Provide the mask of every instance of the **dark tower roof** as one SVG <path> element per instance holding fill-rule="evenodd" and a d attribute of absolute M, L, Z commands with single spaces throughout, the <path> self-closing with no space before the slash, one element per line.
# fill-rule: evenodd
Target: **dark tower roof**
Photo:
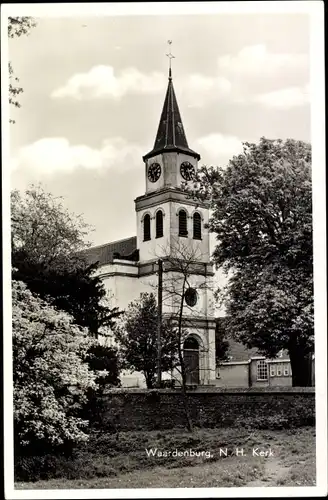
<path fill-rule="evenodd" d="M 173 85 L 171 67 L 169 70 L 168 86 L 162 111 L 158 129 L 153 149 L 142 158 L 145 160 L 162 152 L 175 151 L 186 153 L 200 160 L 200 155 L 189 148 L 184 129 Z"/>

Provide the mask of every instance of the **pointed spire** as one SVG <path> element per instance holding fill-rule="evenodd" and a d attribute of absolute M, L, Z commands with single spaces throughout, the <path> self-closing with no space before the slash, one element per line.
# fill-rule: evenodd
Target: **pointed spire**
<path fill-rule="evenodd" d="M 170 62 L 169 66 L 168 85 L 160 120 L 156 137 L 153 149 L 148 154 L 144 156 L 144 160 L 159 153 L 166 151 L 178 151 L 188 153 L 199 160 L 200 159 L 200 155 L 189 148 L 184 129 L 174 89 L 173 84 L 171 64 L 171 59 L 175 57 L 170 53 L 166 55 L 169 57 Z"/>

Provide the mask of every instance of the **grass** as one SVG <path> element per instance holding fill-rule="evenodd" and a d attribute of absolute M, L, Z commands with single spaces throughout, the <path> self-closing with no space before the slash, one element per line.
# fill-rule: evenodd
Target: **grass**
<path fill-rule="evenodd" d="M 301 439 L 299 434 L 296 433 L 290 437 L 290 447 L 281 451 L 281 459 L 284 465 L 287 469 L 287 473 L 277 481 L 277 485 L 284 486 L 315 486 L 316 468 L 315 442 L 308 440 Z"/>
<path fill-rule="evenodd" d="M 60 468 L 56 467 L 49 479 L 32 482 L 15 482 L 15 489 L 43 489 L 136 488 L 214 487 L 249 486 L 315 486 L 315 431 L 313 427 L 306 427 L 293 430 L 275 431 L 264 430 L 250 431 L 243 429 L 198 429 L 192 434 L 179 430 L 143 432 L 122 432 L 117 441 L 113 435 L 105 434 L 93 435 L 86 448 L 82 447 L 76 452 L 74 457 Z M 150 448 L 171 451 L 183 451 L 188 450 L 210 452 L 212 456 L 184 457 L 148 457 L 145 450 Z M 252 448 L 271 449 L 274 457 L 253 456 Z M 234 452 L 235 448 L 244 449 L 245 456 L 236 456 Z M 220 449 L 228 448 L 228 457 L 220 455 Z"/>

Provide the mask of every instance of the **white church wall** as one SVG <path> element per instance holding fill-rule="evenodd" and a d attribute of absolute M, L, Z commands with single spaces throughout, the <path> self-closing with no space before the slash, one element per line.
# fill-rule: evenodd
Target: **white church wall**
<path fill-rule="evenodd" d="M 172 152 L 170 153 L 165 153 L 167 154 L 161 156 L 163 156 L 163 162 L 165 170 L 165 173 L 164 184 L 166 187 L 177 186 L 177 165 L 179 154 L 180 153 Z"/>
<path fill-rule="evenodd" d="M 177 164 L 177 166 L 176 170 L 177 174 L 176 181 L 174 178 L 174 182 L 176 182 L 176 185 L 179 186 L 186 182 L 183 178 L 180 171 L 180 167 L 183 162 L 186 162 L 191 163 L 196 169 L 198 163 L 196 159 L 184 153 L 178 152 L 176 158 Z M 189 181 L 190 184 L 192 184 L 192 181 Z"/>
<path fill-rule="evenodd" d="M 146 191 L 148 193 L 164 188 L 174 186 L 174 187 L 179 186 L 185 181 L 182 177 L 180 171 L 180 166 L 185 160 L 197 167 L 197 160 L 189 155 L 179 152 L 165 152 L 165 154 L 159 154 L 154 156 L 147 160 L 147 168 L 145 169 Z M 162 171 L 160 178 L 155 182 L 150 182 L 147 175 L 148 166 L 154 163 L 160 164 Z"/>
<path fill-rule="evenodd" d="M 178 250 L 187 248 L 186 255 L 187 259 L 194 255 L 198 261 L 208 262 L 210 258 L 209 251 L 209 235 L 207 230 L 205 230 L 205 226 L 208 222 L 208 210 L 200 207 L 196 208 L 190 205 L 172 202 L 171 207 L 171 220 L 170 229 L 172 237 L 171 238 L 171 247 L 173 252 L 175 248 Z M 193 239 L 193 215 L 195 211 L 199 212 L 202 218 L 202 240 L 197 240 Z M 183 208 L 188 214 L 187 224 L 188 230 L 188 237 L 179 237 L 179 221 L 178 212 Z"/>
<path fill-rule="evenodd" d="M 140 262 L 155 260 L 167 254 L 170 242 L 170 203 L 166 202 L 140 211 L 136 213 L 137 223 L 137 243 L 139 251 Z M 151 238 L 148 242 L 143 240 L 143 218 L 148 213 L 151 218 Z M 160 208 L 163 212 L 163 237 L 160 238 L 156 238 L 156 213 Z"/>
<path fill-rule="evenodd" d="M 103 280 L 106 291 L 107 291 L 113 305 L 122 309 L 126 309 L 131 302 L 140 298 L 141 293 L 154 293 L 157 297 L 157 288 L 158 278 L 156 274 L 140 277 L 129 276 L 116 272 L 111 274 L 103 275 Z"/>
<path fill-rule="evenodd" d="M 131 302 L 137 299 L 139 299 L 140 295 L 143 291 L 147 291 L 147 287 L 143 287 L 141 281 L 133 277 L 123 276 L 112 276 L 104 278 L 104 283 L 106 290 L 108 290 L 109 294 L 112 294 L 115 305 L 121 309 L 126 309 Z"/>
<path fill-rule="evenodd" d="M 164 187 L 164 172 L 163 155 L 159 154 L 147 160 L 147 168 L 145 168 L 145 177 L 146 193 L 158 190 Z M 148 166 L 149 166 L 154 163 L 156 163 L 160 164 L 162 170 L 161 174 L 159 178 L 156 182 L 151 182 L 148 178 L 147 174 L 148 170 Z"/>
<path fill-rule="evenodd" d="M 101 267 L 100 274 L 103 280 L 105 288 L 112 303 L 121 309 L 127 307 L 127 304 L 137 296 L 139 287 L 138 282 L 138 266 L 130 261 L 122 262 L 114 261 L 113 263 Z"/>
<path fill-rule="evenodd" d="M 212 328 L 208 330 L 208 351 L 209 349 L 208 356 L 208 383 L 216 385 L 216 359 L 215 338 L 215 328 Z"/>
<path fill-rule="evenodd" d="M 214 309 L 213 288 L 211 278 L 196 274 L 188 277 L 188 283 L 186 285 L 196 289 L 198 298 L 196 305 L 190 308 L 184 301 L 184 308 L 183 312 L 184 316 L 199 317 L 213 317 L 214 313 Z M 175 314 L 179 309 L 184 276 L 180 274 L 171 272 L 163 274 L 163 287 L 164 291 L 163 296 L 163 310 L 168 311 L 171 307 Z"/>

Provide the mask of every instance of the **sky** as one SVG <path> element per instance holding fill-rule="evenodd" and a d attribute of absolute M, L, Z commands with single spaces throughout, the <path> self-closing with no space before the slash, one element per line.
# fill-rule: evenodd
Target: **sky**
<path fill-rule="evenodd" d="M 16 123 L 10 126 L 11 187 L 25 191 L 32 183 L 41 185 L 55 196 L 61 196 L 69 211 L 83 215 L 85 221 L 93 227 L 88 239 L 96 245 L 136 235 L 134 199 L 145 193 L 145 177 L 142 156 L 152 149 L 166 92 L 168 71 L 168 39 L 172 40 L 171 50 L 175 57 L 172 64 L 174 86 L 189 146 L 201 154 L 201 164 L 224 166 L 233 155 L 242 151 L 242 141 L 257 142 L 262 135 L 273 140 L 291 138 L 310 142 L 310 22 L 308 14 L 287 13 L 229 14 L 135 16 L 39 17 L 29 36 L 9 40 L 9 58 L 24 90 L 20 98 L 22 107 L 11 112 Z"/>

